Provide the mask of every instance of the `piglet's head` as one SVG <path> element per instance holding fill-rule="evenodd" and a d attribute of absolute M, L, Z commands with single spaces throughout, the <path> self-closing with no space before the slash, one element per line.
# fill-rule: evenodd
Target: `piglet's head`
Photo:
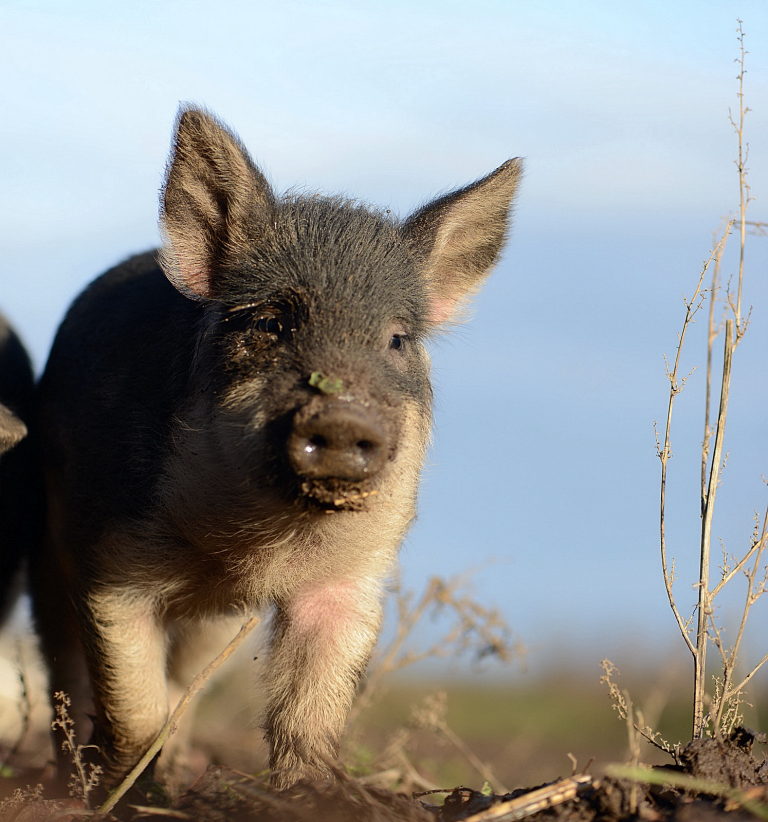
<path fill-rule="evenodd" d="M 268 243 L 274 230 L 277 199 L 267 181 L 237 137 L 207 111 L 193 107 L 182 107 L 177 119 L 175 137 L 161 201 L 161 227 L 166 241 L 161 263 L 169 279 L 185 296 L 200 300 L 216 299 L 241 254 L 255 243 Z M 461 319 L 461 309 L 479 288 L 500 256 L 509 229 L 511 206 L 522 172 L 522 160 L 511 159 L 487 176 L 463 188 L 443 196 L 420 208 L 400 225 L 400 236 L 413 250 L 426 283 L 428 298 L 428 320 L 435 326 Z"/>

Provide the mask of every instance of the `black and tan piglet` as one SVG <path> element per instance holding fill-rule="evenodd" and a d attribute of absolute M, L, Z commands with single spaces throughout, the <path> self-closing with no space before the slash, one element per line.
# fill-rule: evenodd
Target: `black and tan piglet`
<path fill-rule="evenodd" d="M 179 115 L 160 205 L 164 249 L 132 258 L 95 280 L 75 302 L 60 327 L 39 389 L 48 499 L 47 539 L 32 568 L 36 620 L 51 673 L 51 689 L 70 694 L 78 723 L 94 716 L 93 741 L 101 747 L 108 785 L 127 772 L 157 735 L 168 714 L 168 692 L 201 645 L 203 626 L 254 605 L 274 608 L 263 721 L 277 785 L 326 773 L 380 627 L 382 587 L 414 515 L 418 481 L 430 430 L 432 394 L 425 340 L 455 316 L 500 256 L 522 164 L 512 159 L 481 180 L 428 204 L 403 221 L 340 196 L 276 195 L 235 135 L 204 110 L 185 106 Z"/>
<path fill-rule="evenodd" d="M 33 437 L 28 436 L 34 410 L 34 376 L 28 355 L 18 335 L 5 318 L 0 314 L 0 625 L 7 615 L 15 599 L 14 594 L 20 590 L 20 568 L 23 556 L 39 541 L 42 517 L 41 506 L 42 489 Z"/>

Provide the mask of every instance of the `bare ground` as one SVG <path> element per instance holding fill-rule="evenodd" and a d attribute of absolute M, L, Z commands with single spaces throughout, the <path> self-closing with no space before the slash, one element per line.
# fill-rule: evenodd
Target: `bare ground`
<path fill-rule="evenodd" d="M 768 817 L 768 761 L 754 755 L 754 736 L 741 728 L 730 740 L 705 739 L 690 743 L 681 754 L 682 766 L 654 771 L 666 784 L 650 785 L 612 777 L 593 778 L 585 774 L 565 778 L 546 785 L 499 795 L 457 786 L 439 805 L 437 797 L 423 792 L 408 794 L 382 789 L 339 772 L 335 781 L 319 783 L 303 782 L 288 790 L 272 790 L 264 779 L 227 768 L 212 766 L 174 801 L 151 807 L 147 798 L 135 791 L 113 813 L 120 822 L 176 819 L 200 822 L 389 822 L 395 820 L 422 822 L 504 822 L 511 819 L 558 820 L 565 822 L 620 822 L 634 820 L 691 822 L 722 819 L 734 822 Z M 93 818 L 93 812 L 85 812 L 83 803 L 74 799 L 51 799 L 46 788 L 8 790 L 20 782 L 18 778 L 0 780 L 0 790 L 5 789 L 6 797 L 0 804 L 0 819 L 4 822 L 45 822 L 56 819 Z M 679 786 L 686 778 L 700 780 L 687 789 Z"/>

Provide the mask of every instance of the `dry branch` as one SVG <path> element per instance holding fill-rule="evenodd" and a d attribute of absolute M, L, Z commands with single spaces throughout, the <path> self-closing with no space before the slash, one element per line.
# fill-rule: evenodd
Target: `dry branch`
<path fill-rule="evenodd" d="M 108 814 L 137 780 L 174 732 L 182 715 L 194 697 L 226 659 L 230 657 L 251 632 L 260 620 L 260 615 L 252 614 L 245 621 L 237 634 L 217 657 L 199 674 L 195 678 L 186 690 L 175 708 L 171 713 L 157 738 L 132 770 L 125 778 L 110 794 L 99 810 L 102 814 Z"/>
<path fill-rule="evenodd" d="M 704 709 L 704 694 L 706 670 L 706 655 L 711 604 L 712 599 L 709 584 L 711 528 L 722 455 L 722 448 L 727 412 L 731 374 L 732 357 L 735 346 L 733 337 L 734 331 L 734 321 L 729 319 L 726 323 L 723 371 L 720 402 L 711 467 L 702 520 L 698 605 L 697 610 L 697 638 L 695 659 L 694 693 L 694 715 L 693 738 L 697 739 L 703 736 L 705 724 Z"/>

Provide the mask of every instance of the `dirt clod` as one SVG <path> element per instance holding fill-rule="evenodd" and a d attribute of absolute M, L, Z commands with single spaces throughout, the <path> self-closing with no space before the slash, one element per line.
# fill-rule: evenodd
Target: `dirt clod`
<path fill-rule="evenodd" d="M 705 738 L 692 741 L 681 751 L 680 758 L 686 773 L 701 779 L 736 788 L 765 784 L 767 774 L 763 762 L 756 762 L 752 753 L 754 735 L 745 728 L 737 728 L 728 740 Z"/>

